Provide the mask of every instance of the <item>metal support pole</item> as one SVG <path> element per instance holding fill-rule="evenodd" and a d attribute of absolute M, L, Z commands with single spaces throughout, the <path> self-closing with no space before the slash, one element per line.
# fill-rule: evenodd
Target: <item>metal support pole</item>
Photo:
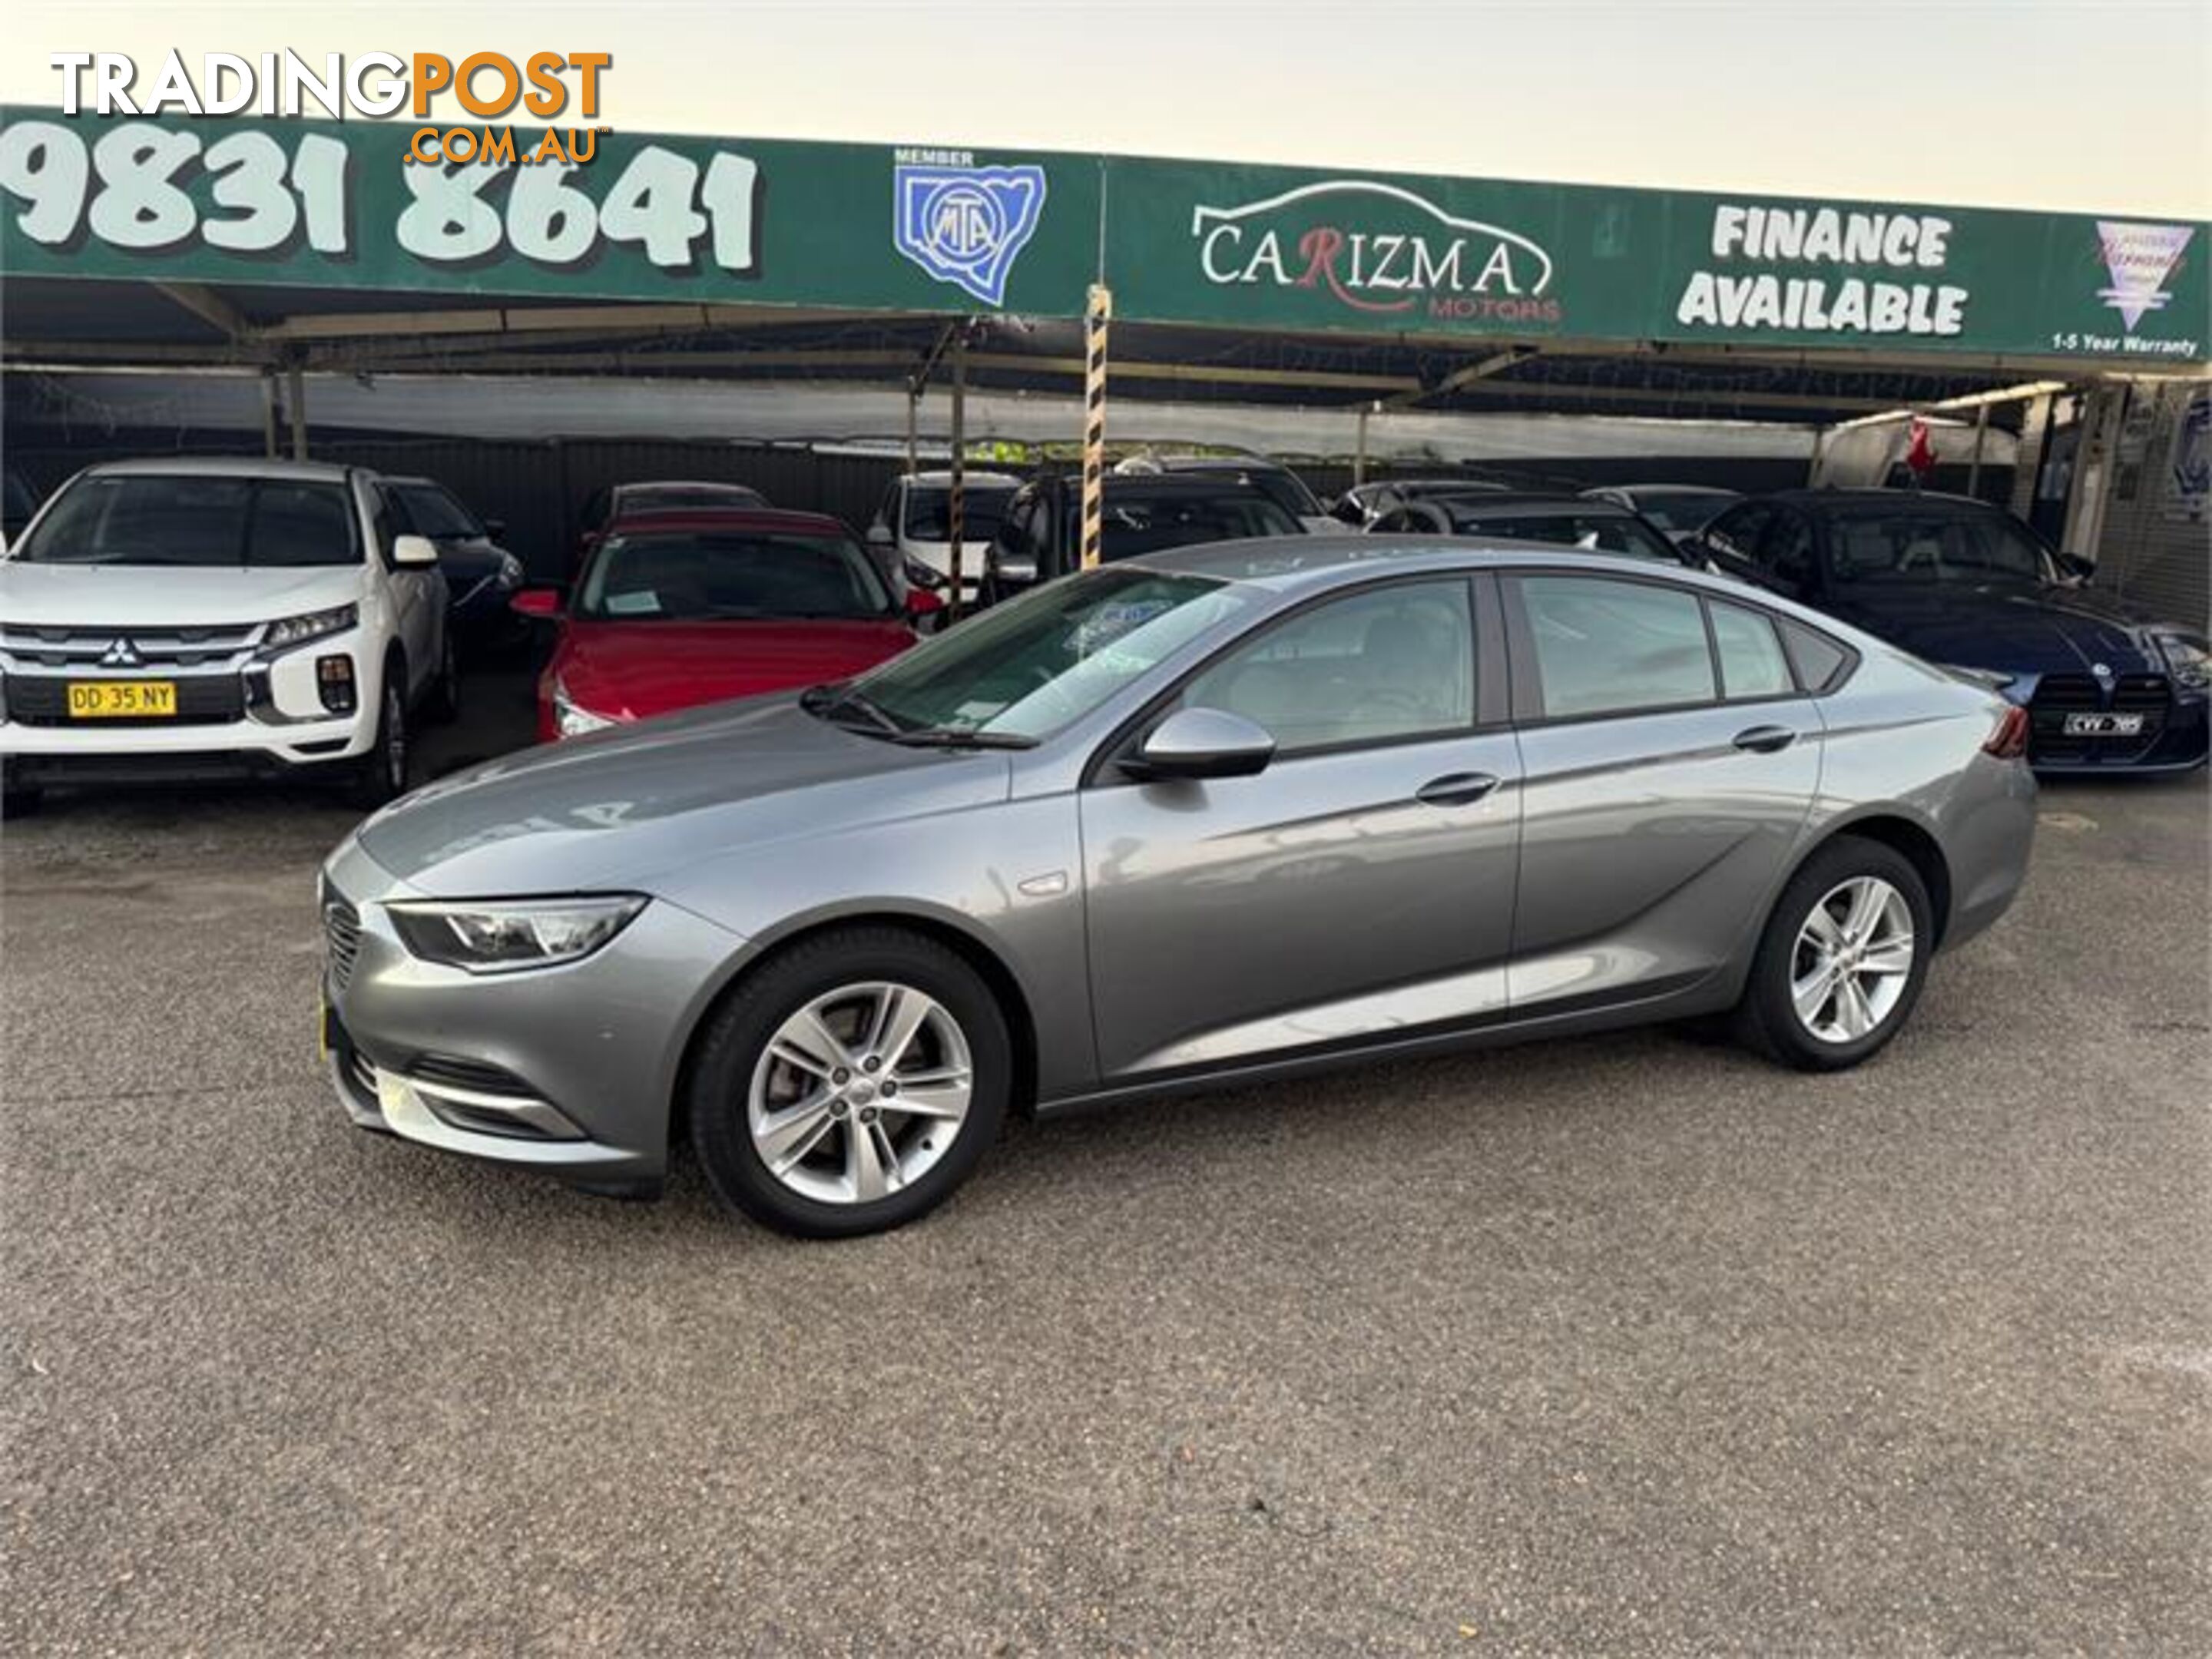
<path fill-rule="evenodd" d="M 287 400 L 290 422 L 293 459 L 305 461 L 308 455 L 302 369 L 295 361 L 289 368 L 287 373 Z"/>
<path fill-rule="evenodd" d="M 1369 419 L 1372 404 L 1362 404 L 1357 413 L 1355 452 L 1352 477 L 1353 488 L 1358 488 L 1365 483 L 1368 450 Z"/>
<path fill-rule="evenodd" d="M 909 383 L 906 403 L 906 473 L 910 477 L 918 471 L 917 457 L 917 419 L 921 390 L 918 383 Z"/>
<path fill-rule="evenodd" d="M 263 422 L 265 458 L 274 459 L 279 455 L 277 394 L 274 368 L 264 368 L 262 374 Z"/>
<path fill-rule="evenodd" d="M 1817 487 L 1820 482 L 1820 470 L 1826 428 L 1815 426 L 1813 432 L 1807 480 L 1808 487 Z"/>
<path fill-rule="evenodd" d="M 964 552 L 964 410 L 967 375 L 967 332 L 963 325 L 954 337 L 952 347 L 952 377 L 950 431 L 950 465 L 947 507 L 947 527 L 950 547 L 950 605 L 952 622 L 958 622 L 964 608 L 963 603 Z"/>
<path fill-rule="evenodd" d="M 1990 404 L 1985 403 L 1977 406 L 1977 416 L 1967 491 L 1969 496 L 1979 499 L 1979 477 L 1982 466 Z"/>
<path fill-rule="evenodd" d="M 1108 345 L 1112 309 L 1111 292 L 1103 283 L 1089 288 L 1086 309 L 1085 402 L 1081 532 L 1081 567 L 1088 570 L 1100 563 L 1103 539 L 1103 485 L 1108 382 Z"/>

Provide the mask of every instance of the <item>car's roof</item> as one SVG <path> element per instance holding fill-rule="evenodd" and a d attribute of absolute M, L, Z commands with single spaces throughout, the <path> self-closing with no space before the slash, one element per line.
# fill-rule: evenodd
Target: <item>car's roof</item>
<path fill-rule="evenodd" d="M 1630 494 L 1664 494 L 1694 496 L 1698 495 L 1737 496 L 1744 492 L 1724 487 L 1684 483 L 1656 483 L 1601 484 L 1594 488 Z"/>
<path fill-rule="evenodd" d="M 757 497 L 763 493 L 753 486 L 726 481 L 666 479 L 631 480 L 612 487 L 615 493 L 656 490 L 691 490 L 740 494 Z"/>
<path fill-rule="evenodd" d="M 1115 562 L 1109 568 L 1142 568 L 1247 583 L 1281 592 L 1338 586 L 1388 566 L 1389 574 L 1498 568 L 1571 562 L 1576 569 L 1605 570 L 1650 579 L 1657 568 L 1672 579 L 1697 577 L 1690 569 L 1661 565 L 1651 560 L 1502 538 L 1406 534 L 1384 536 L 1351 532 L 1200 544 L 1155 551 Z"/>
<path fill-rule="evenodd" d="M 1899 507 L 1933 507 L 1945 511 L 2004 513 L 2002 507 L 1970 496 L 1947 492 L 1871 488 L 1843 489 L 1825 487 L 1796 489 L 1771 493 L 1753 499 L 1786 502 L 1809 508 L 1836 507 L 1883 509 Z"/>
<path fill-rule="evenodd" d="M 343 483 L 356 469 L 333 463 L 259 458 L 196 458 L 179 457 L 104 462 L 86 469 L 94 476 L 179 476 L 280 479 L 295 482 Z"/>
<path fill-rule="evenodd" d="M 1501 480 L 1476 477 L 1429 477 L 1370 481 L 1346 492 L 1355 496 L 1373 496 L 1388 491 L 1409 495 L 1428 495 L 1463 492 L 1473 494 L 1503 492 L 1527 493 L 1520 487 Z"/>
<path fill-rule="evenodd" d="M 1527 494 L 1481 494 L 1469 496 L 1432 498 L 1433 504 L 1445 508 L 1455 517 L 1477 518 L 1490 516 L 1529 519 L 1565 516 L 1635 516 L 1633 508 L 1603 498 L 1533 492 Z"/>
<path fill-rule="evenodd" d="M 985 488 L 995 490 L 1018 489 L 1021 480 L 1012 475 L 996 471 L 963 469 L 963 489 Z M 952 480 L 950 470 L 929 470 L 901 476 L 900 482 L 948 489 Z"/>
<path fill-rule="evenodd" d="M 850 538 L 851 532 L 842 520 L 827 514 L 780 508 L 735 505 L 728 507 L 690 507 L 660 509 L 640 509 L 620 514 L 607 526 L 610 536 L 619 531 L 677 531 L 709 529 L 739 529 L 799 532 Z"/>
<path fill-rule="evenodd" d="M 1146 459 L 1164 471 L 1181 472 L 1253 471 L 1283 472 L 1291 471 L 1285 464 L 1269 458 L 1258 456 L 1173 456 Z M 1126 476 L 1143 476 L 1139 471 Z"/>

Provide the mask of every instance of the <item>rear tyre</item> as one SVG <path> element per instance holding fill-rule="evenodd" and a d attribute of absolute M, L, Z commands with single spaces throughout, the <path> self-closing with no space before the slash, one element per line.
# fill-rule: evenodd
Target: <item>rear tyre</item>
<path fill-rule="evenodd" d="M 1886 1046 L 1904 1025 L 1919 996 L 1934 943 L 1932 912 L 1924 882 L 1909 860 L 1887 845 L 1845 835 L 1815 852 L 1784 890 L 1762 936 L 1735 1020 L 1739 1039 L 1775 1061 L 1803 1071 L 1833 1071 L 1858 1065 Z"/>
<path fill-rule="evenodd" d="M 439 668 L 428 690 L 426 712 L 428 719 L 442 725 L 457 718 L 460 710 L 460 673 L 453 630 L 449 625 L 444 631 Z"/>
<path fill-rule="evenodd" d="M 352 793 L 356 805 L 372 811 L 404 793 L 411 755 L 405 704 L 404 671 L 396 659 L 387 663 L 380 694 L 380 711 L 374 740 L 369 750 L 359 759 Z"/>
<path fill-rule="evenodd" d="M 27 816 L 38 811 L 43 800 L 43 793 L 39 788 L 21 784 L 14 763 L 0 760 L 0 818 L 13 818 Z"/>
<path fill-rule="evenodd" d="M 691 1140 L 712 1186 L 723 1202 L 767 1225 L 801 1237 L 842 1237 L 885 1231 L 916 1219 L 942 1202 L 975 1168 L 998 1135 L 1012 1088 L 1012 1048 L 1004 1012 L 981 978 L 951 950 L 898 928 L 866 927 L 828 933 L 793 947 L 746 977 L 711 1017 L 685 1092 Z"/>

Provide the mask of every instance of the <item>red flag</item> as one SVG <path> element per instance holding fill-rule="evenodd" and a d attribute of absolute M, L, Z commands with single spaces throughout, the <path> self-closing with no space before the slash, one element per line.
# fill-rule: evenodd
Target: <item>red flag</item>
<path fill-rule="evenodd" d="M 1911 424 L 1909 447 L 1904 461 L 1917 480 L 1923 482 L 1937 465 L 1930 428 L 1924 419 L 1915 417 Z"/>

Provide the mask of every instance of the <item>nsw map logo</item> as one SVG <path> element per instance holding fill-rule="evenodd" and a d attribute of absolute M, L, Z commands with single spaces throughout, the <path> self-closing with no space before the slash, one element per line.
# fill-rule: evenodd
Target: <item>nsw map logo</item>
<path fill-rule="evenodd" d="M 894 241 L 898 252 L 939 281 L 953 284 L 987 305 L 1002 306 L 1006 281 L 1016 259 L 1037 229 L 1048 193 L 1044 168 L 1035 165 L 975 167 L 967 153 L 902 149 L 896 152 Z"/>

